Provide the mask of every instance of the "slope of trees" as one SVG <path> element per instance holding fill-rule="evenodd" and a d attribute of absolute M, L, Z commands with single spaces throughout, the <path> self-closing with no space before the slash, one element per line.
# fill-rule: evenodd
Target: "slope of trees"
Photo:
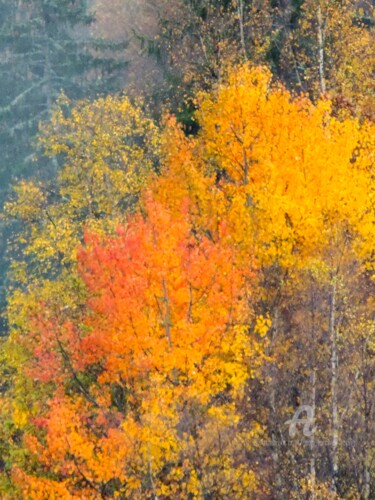
<path fill-rule="evenodd" d="M 7 499 L 156 498 L 221 499 L 372 499 L 375 495 L 375 383 L 374 270 L 375 227 L 374 184 L 373 4 L 367 1 L 123 0 L 14 0 L 0 2 L 0 65 L 3 71 L 0 111 L 2 234 L 1 252 L 9 256 L 0 262 L 7 300 L 0 350 L 0 497 Z"/>
<path fill-rule="evenodd" d="M 48 154 L 62 154 L 65 162 L 54 188 L 22 182 L 7 210 L 27 223 L 17 239 L 25 257 L 13 266 L 15 288 L 9 299 L 10 338 L 3 345 L 2 441 L 2 488 L 8 498 L 324 498 L 370 498 L 373 491 L 374 430 L 373 281 L 374 216 L 373 197 L 373 125 L 351 118 L 335 119 L 327 99 L 314 104 L 306 97 L 294 97 L 280 85 L 273 84 L 270 72 L 246 64 L 230 71 L 213 90 L 196 95 L 198 135 L 187 138 L 173 116 L 166 117 L 161 131 L 126 99 L 109 98 L 77 104 L 70 115 L 65 115 L 63 99 L 40 139 Z M 313 411 L 315 433 L 304 435 L 300 427 L 294 439 L 286 424 L 303 404 Z"/>
<path fill-rule="evenodd" d="M 97 0 L 96 4 L 107 14 L 105 23 L 101 23 L 99 32 L 111 37 L 113 25 L 117 26 L 115 39 L 121 39 L 121 25 L 127 25 L 122 34 L 139 41 L 139 52 L 157 60 L 159 71 L 151 71 L 150 63 L 144 56 L 143 65 L 139 59 L 134 66 L 139 69 L 139 64 L 149 76 L 141 85 L 141 89 L 157 103 L 165 100 L 177 110 L 185 99 L 187 108 L 180 118 L 188 120 L 189 116 L 190 100 L 196 89 L 208 88 L 224 73 L 228 65 L 247 61 L 268 66 L 275 77 L 290 89 L 308 93 L 314 100 L 323 94 L 329 94 L 336 111 L 349 115 L 373 117 L 373 76 L 374 56 L 372 48 L 374 42 L 373 25 L 374 6 L 371 1 L 360 2 L 352 0 L 322 2 L 318 0 L 259 1 L 229 0 L 184 0 L 124 1 L 112 0 L 113 10 L 108 9 L 108 2 Z M 138 78 L 135 84 L 136 92 L 140 90 Z"/>

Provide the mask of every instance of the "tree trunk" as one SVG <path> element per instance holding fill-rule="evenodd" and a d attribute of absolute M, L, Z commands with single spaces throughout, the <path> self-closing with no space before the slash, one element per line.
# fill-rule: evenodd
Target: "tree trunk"
<path fill-rule="evenodd" d="M 320 4 L 317 11 L 318 29 L 318 54 L 319 70 L 319 74 L 320 88 L 321 94 L 325 94 L 326 92 L 325 70 L 324 49 L 325 36 L 324 32 L 324 28 L 321 9 Z"/>
<path fill-rule="evenodd" d="M 332 434 L 331 439 L 331 454 L 332 472 L 331 485 L 332 491 L 337 492 L 338 461 L 339 420 L 338 417 L 337 388 L 337 373 L 338 361 L 337 344 L 336 321 L 336 297 L 337 289 L 336 276 L 331 288 L 330 307 L 329 332 L 330 336 L 331 360 L 331 430 Z"/>
<path fill-rule="evenodd" d="M 241 45 L 243 53 L 244 59 L 246 61 L 248 60 L 244 31 L 244 7 L 243 0 L 237 0 L 237 6 L 238 16 L 240 28 L 240 35 Z"/>
<path fill-rule="evenodd" d="M 274 499 L 281 498 L 282 494 L 282 482 L 280 472 L 280 458 L 279 441 L 277 435 L 278 428 L 277 424 L 276 397 L 275 385 L 277 382 L 277 378 L 275 362 L 272 362 L 271 367 L 271 381 L 270 400 L 271 416 L 270 420 L 271 436 L 271 453 L 273 465 L 274 479 Z M 271 347 L 272 345 L 272 340 L 274 340 L 278 333 L 278 308 L 276 305 L 274 316 L 272 330 L 272 334 Z"/>
<path fill-rule="evenodd" d="M 310 439 L 310 449 L 311 453 L 310 464 L 310 470 L 311 492 L 311 499 L 314 500 L 316 499 L 316 468 L 315 445 L 315 432 L 312 432 Z M 313 424 L 315 427 L 316 396 L 316 368 L 314 368 L 311 377 L 311 406 L 313 410 Z"/>
<path fill-rule="evenodd" d="M 371 464 L 371 460 L 369 454 L 369 443 L 371 439 L 370 432 L 369 420 L 370 410 L 370 406 L 368 398 L 367 375 L 365 368 L 363 374 L 363 388 L 364 408 L 365 434 L 364 438 L 363 461 L 363 481 L 362 496 L 363 500 L 370 500 L 370 494 L 371 476 L 370 472 Z"/>

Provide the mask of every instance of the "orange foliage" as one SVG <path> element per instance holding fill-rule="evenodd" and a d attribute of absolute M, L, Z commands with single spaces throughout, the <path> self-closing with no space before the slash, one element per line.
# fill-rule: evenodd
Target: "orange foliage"
<path fill-rule="evenodd" d="M 250 354 L 247 332 L 249 323 L 248 282 L 252 272 L 239 259 L 238 252 L 224 241 L 215 242 L 193 231 L 189 213 L 191 200 L 185 199 L 179 212 L 173 214 L 147 195 L 144 203 L 148 218 L 137 216 L 125 227 L 118 228 L 118 237 L 104 241 L 92 234 L 86 235 L 86 247 L 79 252 L 80 271 L 90 293 L 87 313 L 77 325 L 66 321 L 60 326 L 57 318 L 38 318 L 35 339 L 27 338 L 28 346 L 34 345 L 34 356 L 30 363 L 29 374 L 41 383 L 53 383 L 56 388 L 43 416 L 33 422 L 45 437 L 26 437 L 29 450 L 36 454 L 40 463 L 65 485 L 70 495 L 80 494 L 82 481 L 95 497 L 96 492 L 116 492 L 142 494 L 153 484 L 157 492 L 177 493 L 178 488 L 198 488 L 193 476 L 181 486 L 176 480 L 169 489 L 162 479 L 163 468 L 167 462 L 177 478 L 193 474 L 194 464 L 189 462 L 193 440 L 204 448 L 207 434 L 203 440 L 195 435 L 196 418 L 201 427 L 233 428 L 238 424 L 234 403 L 241 395 L 251 369 L 247 364 Z M 35 478 L 23 476 L 24 492 L 34 484 Z M 217 441 L 214 436 L 209 439 L 209 447 Z M 186 458 L 183 467 L 179 463 L 182 457 Z"/>

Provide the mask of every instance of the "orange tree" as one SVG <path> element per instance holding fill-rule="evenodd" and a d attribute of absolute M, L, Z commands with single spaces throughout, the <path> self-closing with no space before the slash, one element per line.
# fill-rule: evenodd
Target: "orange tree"
<path fill-rule="evenodd" d="M 226 496 L 255 488 L 255 478 L 246 464 L 246 443 L 259 430 L 240 419 L 237 404 L 244 396 L 245 383 L 255 368 L 250 363 L 251 348 L 248 337 L 250 269 L 224 235 L 217 242 L 194 232 L 188 212 L 191 201 L 186 199 L 178 213 L 172 213 L 147 195 L 144 205 L 146 216 L 137 216 L 124 227 L 119 227 L 117 237 L 104 239 L 88 234 L 79 258 L 80 272 L 91 297 L 79 322 L 53 314 L 47 307 L 34 321 L 33 333 L 19 339 L 31 356 L 23 369 L 40 385 L 49 385 L 49 398 L 40 412 L 32 420 L 24 441 L 36 462 L 28 471 L 14 470 L 14 477 L 24 495 L 36 498 L 49 498 L 60 495 L 64 498 L 129 497 L 142 498 L 146 495 L 189 496 L 200 497 L 208 493 Z"/>

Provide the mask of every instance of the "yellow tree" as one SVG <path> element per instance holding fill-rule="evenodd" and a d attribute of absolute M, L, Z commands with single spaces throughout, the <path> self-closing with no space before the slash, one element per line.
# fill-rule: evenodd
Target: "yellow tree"
<path fill-rule="evenodd" d="M 197 97 L 199 131 L 197 138 L 187 140 L 172 128 L 174 146 L 168 150 L 167 160 L 171 163 L 166 178 L 158 181 L 173 184 L 177 173 L 185 178 L 183 191 L 168 190 L 170 203 L 190 192 L 199 200 L 199 214 L 202 226 L 213 239 L 218 237 L 218 221 L 224 217 L 230 237 L 239 247 L 251 265 L 254 258 L 262 270 L 258 314 L 272 317 L 269 354 L 276 358 L 264 376 L 268 390 L 264 402 L 270 409 L 267 425 L 273 448 L 274 473 L 273 485 L 280 494 L 282 488 L 304 488 L 299 483 L 302 475 L 318 476 L 323 487 L 336 489 L 338 484 L 338 458 L 341 453 L 339 391 L 341 374 L 338 370 L 338 336 L 342 334 L 338 326 L 344 321 L 353 324 L 345 304 L 350 287 L 349 270 L 359 262 L 359 274 L 371 268 L 372 249 L 374 245 L 373 168 L 373 127 L 366 123 L 362 125 L 354 119 L 339 120 L 331 115 L 331 102 L 322 99 L 315 106 L 304 96 L 294 97 L 283 88 L 272 84 L 269 72 L 245 66 L 233 72 L 212 92 Z M 329 391 L 324 410 L 331 427 L 325 427 L 325 439 L 329 439 L 333 469 L 321 458 L 311 462 L 310 469 L 296 476 L 290 467 L 283 470 L 282 457 L 289 450 L 281 449 L 282 440 L 272 441 L 286 430 L 281 428 L 292 410 L 285 396 L 278 407 L 277 398 L 283 381 L 285 392 L 291 393 L 296 382 L 280 369 L 281 364 L 300 370 L 301 380 L 310 379 L 320 366 L 329 365 L 330 369 L 319 382 L 321 390 Z M 311 350 L 317 352 L 316 362 L 310 355 L 307 367 L 301 368 L 300 360 L 306 359 L 301 353 L 301 340 L 296 337 L 303 330 Z M 289 312 L 289 307 L 313 316 L 309 327 Z M 317 384 L 304 384 L 305 398 L 311 403 Z M 299 332 L 290 325 L 291 318 L 302 326 Z M 200 180 L 196 172 L 205 172 L 204 182 Z M 320 294 L 321 300 L 311 302 L 311 297 Z M 293 347 L 295 357 L 288 356 L 288 349 Z M 300 297 L 309 296 L 303 306 Z M 320 330 L 313 335 L 314 328 Z"/>
<path fill-rule="evenodd" d="M 72 265 L 76 260 L 76 249 L 85 229 L 90 229 L 111 231 L 124 217 L 124 213 L 134 208 L 142 187 L 149 176 L 157 171 L 159 159 L 159 140 L 157 126 L 149 119 L 144 117 L 140 106 L 133 106 L 126 97 L 109 97 L 92 102 L 84 101 L 78 103 L 69 112 L 69 102 L 62 96 L 49 122 L 41 126 L 40 144 L 45 154 L 55 160 L 60 159 L 63 165 L 53 180 L 44 182 L 38 181 L 23 181 L 15 187 L 12 199 L 6 203 L 5 210 L 8 216 L 21 222 L 21 229 L 14 243 L 22 252 L 20 259 L 15 258 L 12 264 L 12 278 L 28 284 L 27 296 L 33 287 L 42 288 L 43 278 L 47 281 L 63 274 L 69 275 Z M 20 301 L 16 293 L 13 299 Z"/>

